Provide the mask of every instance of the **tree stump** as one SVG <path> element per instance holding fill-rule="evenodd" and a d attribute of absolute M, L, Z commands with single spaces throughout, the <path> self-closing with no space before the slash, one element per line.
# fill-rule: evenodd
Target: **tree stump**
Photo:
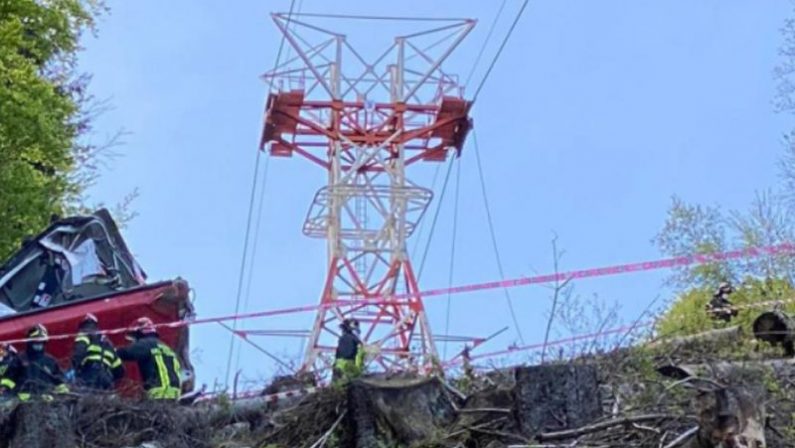
<path fill-rule="evenodd" d="M 556 431 L 584 426 L 602 415 L 597 370 L 595 366 L 566 364 L 534 366 L 517 368 L 515 372 L 516 384 L 514 391 L 515 410 L 520 428 L 523 434 L 530 437 L 541 432 Z"/>
<path fill-rule="evenodd" d="M 2 442 L 9 448 L 72 448 L 77 446 L 74 436 L 74 428 L 71 419 L 71 413 L 68 405 L 61 403 L 30 402 L 17 406 L 8 424 L 13 425 L 10 438 Z"/>
<path fill-rule="evenodd" d="M 349 388 L 349 417 L 352 421 L 356 448 L 380 448 L 379 442 L 389 441 L 401 445 L 408 445 L 431 437 L 443 428 L 452 423 L 456 417 L 455 409 L 440 380 L 435 378 L 397 378 L 388 380 L 372 379 L 360 379 L 352 382 Z"/>

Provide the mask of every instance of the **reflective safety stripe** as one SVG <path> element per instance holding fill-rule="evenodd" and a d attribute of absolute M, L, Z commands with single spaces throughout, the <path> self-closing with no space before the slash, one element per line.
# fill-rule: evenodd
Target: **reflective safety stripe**
<path fill-rule="evenodd" d="M 364 348 L 361 346 L 359 346 L 356 357 L 355 358 L 355 362 L 356 368 L 361 370 L 364 366 L 365 352 Z"/>
<path fill-rule="evenodd" d="M 101 362 L 102 360 L 102 356 L 100 355 L 89 355 L 84 358 L 82 364 L 84 365 L 90 362 Z"/>
<path fill-rule="evenodd" d="M 342 358 L 340 358 L 335 361 L 334 366 L 335 371 L 339 372 L 339 376 L 335 379 L 337 384 L 347 382 L 361 375 L 362 370 L 357 365 L 356 361 Z"/>
<path fill-rule="evenodd" d="M 151 350 L 157 368 L 160 384 L 160 388 L 152 388 L 151 390 L 162 388 L 167 388 L 171 387 L 171 378 L 169 374 L 169 367 L 166 362 L 169 361 L 170 366 L 175 378 L 179 381 L 179 372 L 181 367 L 175 353 L 167 346 L 159 342 L 158 346 Z"/>
<path fill-rule="evenodd" d="M 18 396 L 19 400 L 24 401 L 29 401 L 31 397 L 31 395 L 30 393 L 26 393 L 22 392 L 24 393 L 19 393 Z"/>
<path fill-rule="evenodd" d="M 75 338 L 75 344 L 80 343 L 90 344 L 90 339 L 87 337 L 89 336 L 81 335 Z"/>
<path fill-rule="evenodd" d="M 155 356 L 155 362 L 158 370 L 158 374 L 161 386 L 162 387 L 168 387 L 170 384 L 170 380 L 168 374 L 167 368 L 163 359 L 163 355 L 158 352 Z"/>
<path fill-rule="evenodd" d="M 87 352 L 92 353 L 83 359 L 81 365 L 84 365 L 90 362 L 100 362 L 112 369 L 118 368 L 122 364 L 121 361 L 113 350 L 108 349 L 96 344 L 92 344 L 87 348 Z"/>
<path fill-rule="evenodd" d="M 181 392 L 179 388 L 171 387 L 157 387 L 148 390 L 147 394 L 150 399 L 167 399 L 174 400 L 179 399 Z"/>
<path fill-rule="evenodd" d="M 12 380 L 8 378 L 3 378 L 1 379 L 0 380 L 0 387 L 6 388 L 12 390 L 16 388 L 16 383 Z"/>
<path fill-rule="evenodd" d="M 54 388 L 54 392 L 57 393 L 62 394 L 69 393 L 70 391 L 69 387 L 65 384 L 60 384 Z"/>

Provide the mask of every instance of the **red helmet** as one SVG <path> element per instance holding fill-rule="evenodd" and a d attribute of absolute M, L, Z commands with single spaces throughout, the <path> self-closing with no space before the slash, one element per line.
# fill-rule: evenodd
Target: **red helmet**
<path fill-rule="evenodd" d="M 152 334 L 158 334 L 154 322 L 150 318 L 146 317 L 142 317 L 135 320 L 131 328 L 132 332 L 139 333 L 143 335 Z"/>
<path fill-rule="evenodd" d="M 89 324 L 98 325 L 99 321 L 95 314 L 91 313 L 87 313 L 81 321 L 79 325 L 82 327 Z"/>

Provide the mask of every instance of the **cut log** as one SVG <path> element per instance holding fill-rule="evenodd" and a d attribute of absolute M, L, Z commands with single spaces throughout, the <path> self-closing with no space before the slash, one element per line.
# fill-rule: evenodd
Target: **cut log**
<path fill-rule="evenodd" d="M 669 378 L 679 380 L 695 376 L 729 376 L 734 371 L 738 369 L 751 370 L 768 369 L 772 369 L 783 374 L 795 374 L 795 359 L 765 359 L 767 360 L 749 361 L 725 361 L 713 363 L 695 364 L 669 364 L 658 367 L 657 372 Z"/>
<path fill-rule="evenodd" d="M 753 330 L 755 338 L 759 340 L 765 341 L 773 345 L 783 347 L 787 356 L 792 357 L 795 353 L 795 336 L 793 336 L 795 328 L 795 320 L 782 311 L 776 310 L 762 313 L 753 323 Z"/>
<path fill-rule="evenodd" d="M 601 406 L 597 368 L 591 365 L 558 364 L 516 368 L 516 381 L 514 401 L 518 422 L 522 433 L 529 437 L 544 432 L 558 431 L 585 426 L 601 416 Z"/>

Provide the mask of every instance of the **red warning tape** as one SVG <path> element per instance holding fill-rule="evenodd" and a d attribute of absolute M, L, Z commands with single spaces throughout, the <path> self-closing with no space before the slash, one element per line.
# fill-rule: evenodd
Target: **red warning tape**
<path fill-rule="evenodd" d="M 544 348 L 544 346 L 549 347 L 568 344 L 585 340 L 594 339 L 604 336 L 615 334 L 624 333 L 628 334 L 637 329 L 652 327 L 656 324 L 656 321 L 648 321 L 593 333 L 583 334 L 544 343 L 538 343 L 522 346 L 512 347 L 502 350 L 470 356 L 471 361 L 480 359 L 491 358 L 518 352 L 535 350 Z M 783 299 L 766 301 L 737 305 L 733 307 L 739 310 L 761 308 L 773 306 L 779 306 L 795 302 L 795 298 Z M 464 363 L 460 354 L 443 364 L 446 366 L 452 366 Z M 664 340 L 667 338 L 657 339 Z"/>
<path fill-rule="evenodd" d="M 369 300 L 355 299 L 315 305 L 310 305 L 190 320 L 185 320 L 155 324 L 156 327 L 176 328 L 185 326 L 268 317 L 313 311 L 349 305 L 363 305 L 396 304 L 394 301 L 416 297 L 436 297 L 451 294 L 467 293 L 492 289 L 509 288 L 577 279 L 591 278 L 664 269 L 758 257 L 790 254 L 795 252 L 795 244 L 784 243 L 776 245 L 749 248 L 738 250 L 709 254 L 684 256 L 658 260 L 571 271 L 567 272 L 465 285 L 448 288 L 433 289 L 415 293 L 397 295 L 389 300 Z M 129 331 L 129 327 L 101 330 L 102 334 L 117 334 Z M 78 333 L 51 335 L 49 339 L 65 339 L 77 337 Z M 8 343 L 26 343 L 28 338 L 2 341 Z"/>
<path fill-rule="evenodd" d="M 595 268 L 513 279 L 429 290 L 414 294 L 396 295 L 397 299 L 408 298 L 416 296 L 427 297 L 470 292 L 501 288 L 506 288 L 565 281 L 571 279 L 580 279 L 615 275 L 681 267 L 765 256 L 772 256 L 788 254 L 795 252 L 795 244 L 789 243 L 785 243 L 777 245 L 759 247 L 709 254 L 684 256 L 665 259 Z"/>

